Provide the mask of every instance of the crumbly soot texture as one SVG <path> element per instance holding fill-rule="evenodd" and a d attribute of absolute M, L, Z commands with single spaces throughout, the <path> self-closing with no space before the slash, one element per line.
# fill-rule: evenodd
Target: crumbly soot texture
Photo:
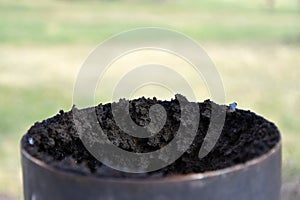
<path fill-rule="evenodd" d="M 173 175 L 194 173 L 198 173 L 220 169 L 243 163 L 266 153 L 276 145 L 280 139 L 280 135 L 278 130 L 274 124 L 268 121 L 252 112 L 238 109 L 232 111 L 228 106 L 218 105 L 209 100 L 199 103 L 193 103 L 199 106 L 200 116 L 199 123 L 196 136 L 186 152 L 180 156 L 175 162 L 161 169 L 155 171 L 144 173 L 127 173 L 113 169 L 105 165 L 92 156 L 85 147 L 82 141 L 74 122 L 74 112 L 79 112 L 84 113 L 87 119 L 90 113 L 96 113 L 98 123 L 109 140 L 115 145 L 127 151 L 144 153 L 157 150 L 167 145 L 175 137 L 181 121 L 180 117 L 182 112 L 180 106 L 177 96 L 175 98 L 169 101 L 163 101 L 144 97 L 129 101 L 122 98 L 119 102 L 113 103 L 117 108 L 124 109 L 124 103 L 129 103 L 129 113 L 132 120 L 139 126 L 146 126 L 150 123 L 149 110 L 152 105 L 158 104 L 164 107 L 166 115 L 166 121 L 162 129 L 154 136 L 147 138 L 139 138 L 128 134 L 120 129 L 113 117 L 111 104 L 99 105 L 95 107 L 83 109 L 78 109 L 74 106 L 70 112 L 61 111 L 55 116 L 44 121 L 35 123 L 24 136 L 21 143 L 23 148 L 31 155 L 36 158 L 45 162 L 59 170 L 82 174 L 88 176 L 123 178 L 158 178 Z M 210 122 L 212 105 L 225 112 L 225 123 L 220 136 L 216 144 L 209 154 L 201 159 L 198 156 L 200 148 L 206 135 Z"/>

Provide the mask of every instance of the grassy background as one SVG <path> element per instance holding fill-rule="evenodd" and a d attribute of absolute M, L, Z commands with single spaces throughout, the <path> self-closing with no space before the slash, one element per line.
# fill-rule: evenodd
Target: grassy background
<path fill-rule="evenodd" d="M 266 0 L 243 1 L 225 0 L 175 0 L 171 1 L 155 0 L 142 1 L 134 0 L 94 1 L 48 0 L 0 0 L 0 159 L 0 194 L 5 193 L 20 197 L 22 194 L 20 166 L 19 141 L 21 137 L 33 123 L 54 115 L 61 109 L 67 110 L 71 108 L 73 87 L 78 72 L 82 63 L 92 49 L 99 43 L 108 37 L 121 31 L 144 26 L 156 26 L 175 29 L 195 39 L 202 44 L 215 63 L 222 77 L 228 102 L 237 101 L 239 108 L 250 109 L 264 116 L 278 125 L 283 135 L 284 149 L 284 177 L 299 177 L 300 171 L 300 116 L 300 92 L 299 88 L 300 66 L 300 2 L 296 0 L 276 0 L 273 7 L 268 4 Z"/>

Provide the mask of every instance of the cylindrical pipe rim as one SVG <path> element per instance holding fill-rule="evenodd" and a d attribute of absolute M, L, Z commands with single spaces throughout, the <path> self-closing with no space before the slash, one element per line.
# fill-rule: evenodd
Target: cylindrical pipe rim
<path fill-rule="evenodd" d="M 36 158 L 31 155 L 24 149 L 21 144 L 21 152 L 24 157 L 40 167 L 53 172 L 53 173 L 57 173 L 63 176 L 68 176 L 73 178 L 80 179 L 102 182 L 128 183 L 136 184 L 159 183 L 178 182 L 196 180 L 201 180 L 231 173 L 247 169 L 258 164 L 263 162 L 273 155 L 281 151 L 282 141 L 280 137 L 276 145 L 266 153 L 256 158 L 249 160 L 244 163 L 242 163 L 221 169 L 203 172 L 204 173 L 192 173 L 188 174 L 174 175 L 158 178 L 151 178 L 147 179 L 147 178 L 142 179 L 134 178 L 124 178 L 104 177 L 100 177 L 89 175 L 85 175 L 70 171 L 62 170 L 50 165 L 43 161 Z"/>

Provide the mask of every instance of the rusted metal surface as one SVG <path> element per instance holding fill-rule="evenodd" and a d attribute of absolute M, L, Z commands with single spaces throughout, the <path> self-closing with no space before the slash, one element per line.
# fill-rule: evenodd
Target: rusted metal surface
<path fill-rule="evenodd" d="M 104 200 L 188 200 L 197 200 L 201 199 L 216 200 L 280 200 L 281 176 L 281 140 L 274 148 L 264 155 L 246 163 L 220 170 L 203 173 L 168 177 L 157 179 L 127 179 L 99 178 L 80 175 L 69 172 L 60 171 L 31 156 L 24 150 L 22 150 L 22 160 L 23 174 L 24 192 L 25 200 Z"/>

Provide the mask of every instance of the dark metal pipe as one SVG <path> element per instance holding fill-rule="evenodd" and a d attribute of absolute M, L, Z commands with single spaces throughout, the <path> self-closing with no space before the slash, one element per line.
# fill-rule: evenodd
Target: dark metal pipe
<path fill-rule="evenodd" d="M 216 200 L 280 200 L 281 176 L 281 140 L 277 145 L 267 153 L 257 158 L 242 164 L 220 170 L 212 171 L 204 173 L 174 176 L 155 179 L 128 179 L 100 178 L 81 175 L 70 172 L 61 171 L 33 157 L 23 149 L 21 150 L 23 175 L 24 191 L 25 200 L 142 200 L 197 200 L 201 199 Z"/>

